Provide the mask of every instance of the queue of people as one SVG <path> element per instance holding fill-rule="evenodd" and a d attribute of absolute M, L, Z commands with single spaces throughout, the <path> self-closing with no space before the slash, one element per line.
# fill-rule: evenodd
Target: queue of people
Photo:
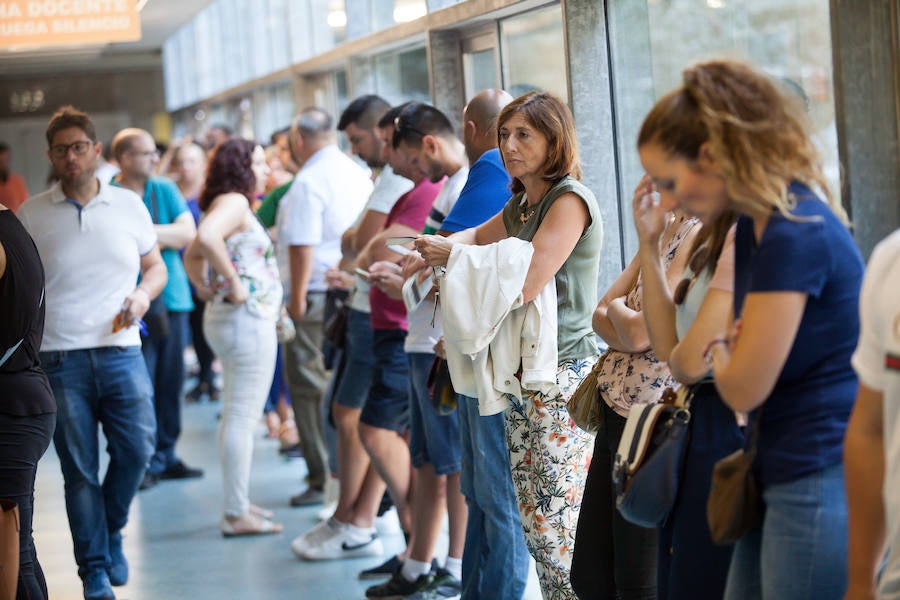
<path fill-rule="evenodd" d="M 0 496 L 17 502 L 22 523 L 19 598 L 48 597 L 31 534 L 34 474 L 52 435 L 65 480 L 67 511 L 85 599 L 111 598 L 129 576 L 120 538 L 134 494 L 163 480 L 203 476 L 176 455 L 187 339 L 210 346 L 197 389 L 213 391 L 212 352 L 221 364 L 223 387 L 218 439 L 223 479 L 221 532 L 226 538 L 283 532 L 271 509 L 251 504 L 252 449 L 258 420 L 285 398 L 277 420 L 292 425 L 307 468 L 303 488 L 288 500 L 291 506 L 325 505 L 321 522 L 289 543 L 293 554 L 306 561 L 372 556 L 384 561 L 358 575 L 385 580 L 368 588 L 366 598 L 520 599 L 532 556 L 544 599 L 761 599 L 898 598 L 898 503 L 892 492 L 899 463 L 893 378 L 898 369 L 898 309 L 889 290 L 896 279 L 895 236 L 876 249 L 867 276 L 842 207 L 831 199 L 815 148 L 789 90 L 745 64 L 721 59 L 686 68 L 681 86 L 660 99 L 645 118 L 635 145 L 645 172 L 631 199 L 639 251 L 600 299 L 597 294 L 604 225 L 596 196 L 583 184 L 574 116 L 562 100 L 538 90 L 514 99 L 501 90 L 486 90 L 471 98 L 459 121 L 424 103 L 392 105 L 374 94 L 354 99 L 336 122 L 321 108 L 306 109 L 266 148 L 225 133 L 208 152 L 189 142 L 172 155 L 178 184 L 154 174 L 159 158 L 149 133 L 126 128 L 112 142 L 121 172 L 108 182 L 95 177 L 102 149 L 89 116 L 68 106 L 53 115 L 47 130 L 48 156 L 60 183 L 11 211 L 0 208 L 0 312 L 13 327 L 0 332 L 0 414 L 5 443 L 16 444 L 15 467 L 7 455 L 0 460 Z M 674 505 L 659 528 L 631 522 L 619 511 L 611 473 L 632 413 L 679 386 L 690 390 L 690 417 Z M 716 544 L 706 515 L 716 463 L 748 448 L 763 507 L 761 517 L 733 544 Z M 600 424 L 595 436 L 575 425 L 566 402 L 593 370 Z M 408 546 L 387 558 L 374 523 L 387 496 L 395 507 Z M 98 424 L 109 439 L 110 467 L 100 481 Z M 339 150 L 335 130 L 343 131 L 364 167 Z M 444 519 L 450 540 L 446 556 L 435 556 Z M 139 332 L 158 317 L 165 316 L 165 333 Z M 273 160 L 287 169 L 272 177 Z"/>

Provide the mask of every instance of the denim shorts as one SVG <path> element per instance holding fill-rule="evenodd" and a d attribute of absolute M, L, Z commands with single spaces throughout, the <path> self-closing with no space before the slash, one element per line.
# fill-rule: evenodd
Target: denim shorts
<path fill-rule="evenodd" d="M 408 366 L 407 357 L 403 348 L 406 335 L 406 330 L 373 330 L 373 351 L 375 362 L 372 381 L 367 398 L 360 417 L 361 423 L 378 428 L 392 430 L 402 435 L 408 430 L 409 423 Z M 352 372 L 347 372 L 344 378 L 353 376 Z"/>
<path fill-rule="evenodd" d="M 371 327 L 369 314 L 351 309 L 348 316 L 346 338 L 346 364 L 334 395 L 333 400 L 342 406 L 353 409 L 361 409 L 366 401 L 373 378 L 375 366 L 375 356 L 373 350 L 373 331 Z"/>
<path fill-rule="evenodd" d="M 446 475 L 459 472 L 461 467 L 461 438 L 459 424 L 459 411 L 454 411 L 447 415 L 440 415 L 434 408 L 427 385 L 428 375 L 436 355 L 429 353 L 409 353 L 408 358 L 409 362 L 410 450 L 413 466 L 419 468 L 425 463 L 431 463 L 437 475 Z"/>

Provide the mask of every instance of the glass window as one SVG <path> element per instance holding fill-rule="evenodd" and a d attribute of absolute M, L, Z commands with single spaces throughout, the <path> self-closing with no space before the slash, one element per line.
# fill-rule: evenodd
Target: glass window
<path fill-rule="evenodd" d="M 496 71 L 496 53 L 494 48 L 464 53 L 463 63 L 466 93 L 466 100 L 470 99 L 477 93 L 486 89 L 498 87 Z"/>
<path fill-rule="evenodd" d="M 551 92 L 564 99 L 568 99 L 568 95 L 561 6 L 556 5 L 532 11 L 502 20 L 500 26 L 503 86 L 512 96 L 516 97 L 532 90 L 538 89 Z"/>
<path fill-rule="evenodd" d="M 426 0 L 371 0 L 371 9 L 372 15 L 373 31 L 381 30 L 392 26 L 396 24 L 412 21 L 421 17 L 427 14 L 427 7 Z"/>
<path fill-rule="evenodd" d="M 718 57 L 730 57 L 749 61 L 782 82 L 805 99 L 812 133 L 825 159 L 826 175 L 832 182 L 832 193 L 839 193 L 839 172 L 832 77 L 829 3 L 823 0 L 648 0 L 641 2 L 618 0 L 609 3 L 609 23 L 613 85 L 619 162 L 619 172 L 626 255 L 637 251 L 637 241 L 631 222 L 631 192 L 643 173 L 638 159 L 635 143 L 642 120 L 656 99 L 680 84 L 682 69 L 696 62 Z"/>
<path fill-rule="evenodd" d="M 393 105 L 408 101 L 431 102 L 430 93 L 427 55 L 425 47 L 396 51 L 378 55 L 374 58 L 377 93 Z"/>

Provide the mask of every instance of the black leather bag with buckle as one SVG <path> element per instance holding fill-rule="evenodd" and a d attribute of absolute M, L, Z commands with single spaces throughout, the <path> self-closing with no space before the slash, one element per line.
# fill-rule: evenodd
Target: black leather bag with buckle
<path fill-rule="evenodd" d="M 664 525 L 667 520 L 676 500 L 689 433 L 690 403 L 693 396 L 693 386 L 673 391 L 670 387 L 665 390 L 659 403 L 632 406 L 615 457 L 612 476 L 618 510 L 626 520 L 643 527 L 654 528 Z"/>

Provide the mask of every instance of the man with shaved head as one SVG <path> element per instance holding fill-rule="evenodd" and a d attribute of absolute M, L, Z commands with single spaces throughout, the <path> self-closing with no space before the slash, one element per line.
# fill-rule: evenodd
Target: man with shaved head
<path fill-rule="evenodd" d="M 193 308 L 190 289 L 179 253 L 193 238 L 196 232 L 193 218 L 183 197 L 174 182 L 153 174 L 160 158 L 154 141 L 149 132 L 136 128 L 128 128 L 117 133 L 112 142 L 112 152 L 122 171 L 110 183 L 134 191 L 143 201 L 151 216 L 169 277 L 162 295 L 169 330 L 155 331 L 151 325 L 149 335 L 143 339 L 142 350 L 154 388 L 154 404 L 157 423 L 156 447 L 140 487 L 142 490 L 154 486 L 160 480 L 199 477 L 203 475 L 203 470 L 189 467 L 176 455 L 175 446 L 181 431 L 181 398 L 184 379 L 184 349 L 187 343 L 189 313 Z"/>
<path fill-rule="evenodd" d="M 473 599 L 493 597 L 515 599 L 522 598 L 527 580 L 530 559 L 523 536 L 510 472 L 504 427 L 503 415 L 480 416 L 477 398 L 458 395 L 458 407 L 463 458 L 459 485 L 469 507 L 463 562 L 462 599 Z M 456 204 L 443 223 L 442 230 L 454 232 L 478 226 L 499 212 L 510 196 L 510 178 L 503 165 L 498 148 L 496 118 L 502 108 L 513 99 L 503 90 L 489 89 L 479 93 L 469 101 L 463 112 L 463 137 L 467 155 L 471 165 L 468 178 Z"/>

